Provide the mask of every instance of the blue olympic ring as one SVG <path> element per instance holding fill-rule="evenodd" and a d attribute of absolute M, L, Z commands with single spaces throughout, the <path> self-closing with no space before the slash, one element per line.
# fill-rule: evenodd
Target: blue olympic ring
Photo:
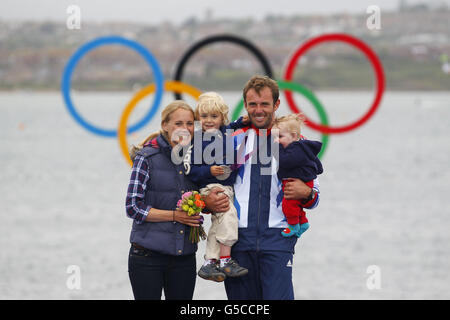
<path fill-rule="evenodd" d="M 164 78 L 162 72 L 156 59 L 147 49 L 137 42 L 118 36 L 109 36 L 95 39 L 85 44 L 76 51 L 69 60 L 64 70 L 61 87 L 65 103 L 70 114 L 81 126 L 95 134 L 101 135 L 107 137 L 117 137 L 117 130 L 110 130 L 99 128 L 89 123 L 81 117 L 74 107 L 70 94 L 71 78 L 74 69 L 81 58 L 90 51 L 100 46 L 110 44 L 116 44 L 131 48 L 142 56 L 150 66 L 154 74 L 156 89 L 154 100 L 149 112 L 137 123 L 130 127 L 126 132 L 130 133 L 134 132 L 143 127 L 155 114 L 159 106 L 162 99 L 164 88 Z"/>

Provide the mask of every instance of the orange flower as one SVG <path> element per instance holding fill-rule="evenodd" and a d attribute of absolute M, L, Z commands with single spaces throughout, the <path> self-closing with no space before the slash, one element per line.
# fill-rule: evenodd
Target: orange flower
<path fill-rule="evenodd" d="M 201 198 L 200 194 L 195 194 L 194 196 L 195 200 L 201 200 Z"/>
<path fill-rule="evenodd" d="M 196 200 L 194 203 L 197 207 L 202 208 L 204 207 L 204 202 L 200 200 Z"/>

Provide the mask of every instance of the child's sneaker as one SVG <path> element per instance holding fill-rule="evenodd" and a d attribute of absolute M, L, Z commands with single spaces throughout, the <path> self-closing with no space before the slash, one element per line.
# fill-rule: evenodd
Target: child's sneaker
<path fill-rule="evenodd" d="M 286 237 L 290 237 L 295 236 L 299 237 L 301 234 L 301 232 L 299 236 L 300 228 L 300 224 L 296 224 L 294 225 L 290 225 L 281 232 L 282 236 Z"/>
<path fill-rule="evenodd" d="M 309 227 L 309 223 L 304 223 L 300 225 L 299 230 L 297 234 L 297 237 L 300 237 Z"/>
<path fill-rule="evenodd" d="M 248 273 L 248 269 L 241 267 L 237 262 L 230 258 L 228 260 L 223 266 L 219 267 L 219 270 L 223 272 L 227 277 L 238 277 L 246 275 Z"/>
<path fill-rule="evenodd" d="M 226 277 L 225 273 L 220 270 L 217 263 L 213 262 L 202 266 L 198 272 L 198 275 L 202 278 L 206 280 L 211 280 L 216 282 L 220 282 L 224 281 Z"/>

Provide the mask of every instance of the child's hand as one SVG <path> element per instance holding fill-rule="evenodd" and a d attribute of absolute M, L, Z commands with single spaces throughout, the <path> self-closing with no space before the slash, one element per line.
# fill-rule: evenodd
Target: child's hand
<path fill-rule="evenodd" d="M 212 175 L 214 176 L 218 176 L 224 174 L 224 170 L 223 168 L 219 166 L 218 166 L 215 165 L 211 166 L 210 170 Z"/>
<path fill-rule="evenodd" d="M 250 120 L 248 115 L 244 115 L 242 118 L 242 122 L 243 124 L 247 124 L 251 121 Z"/>

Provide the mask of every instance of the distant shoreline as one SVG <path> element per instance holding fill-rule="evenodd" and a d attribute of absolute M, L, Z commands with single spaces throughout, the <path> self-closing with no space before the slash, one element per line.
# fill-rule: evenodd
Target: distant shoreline
<path fill-rule="evenodd" d="M 435 10 L 425 5 L 402 8 L 395 12 L 383 11 L 381 30 L 367 28 L 367 14 L 296 17 L 272 15 L 261 21 L 249 19 L 188 19 L 179 26 L 164 24 L 145 26 L 134 23 L 91 24 L 86 21 L 80 30 L 70 30 L 64 25 L 52 23 L 0 23 L 0 91 L 21 90 L 60 90 L 62 74 L 70 58 L 79 47 L 93 39 L 107 35 L 116 35 L 137 41 L 145 47 L 149 48 L 157 59 L 165 79 L 171 79 L 183 53 L 196 42 L 214 34 L 231 34 L 250 40 L 264 53 L 270 63 L 273 77 L 278 80 L 283 77 L 286 65 L 294 50 L 313 37 L 329 33 L 342 33 L 355 36 L 372 48 L 381 62 L 384 70 L 387 88 L 393 91 L 447 91 L 450 86 L 450 75 L 448 71 L 450 43 L 450 32 L 447 24 L 450 19 L 450 8 Z M 325 90 L 351 91 L 372 90 L 375 84 L 373 67 L 365 55 L 346 43 L 319 44 L 298 60 L 292 80 L 300 83 L 312 90 Z M 90 53 L 82 59 L 71 79 L 74 88 L 90 91 L 136 90 L 152 81 L 152 71 L 143 64 L 142 57 L 134 51 L 114 46 L 107 46 Z M 214 90 L 218 88 L 229 91 L 240 90 L 251 75 L 263 71 L 257 60 L 242 48 L 224 43 L 202 49 L 190 62 L 183 75 L 183 81 L 203 90 Z"/>

